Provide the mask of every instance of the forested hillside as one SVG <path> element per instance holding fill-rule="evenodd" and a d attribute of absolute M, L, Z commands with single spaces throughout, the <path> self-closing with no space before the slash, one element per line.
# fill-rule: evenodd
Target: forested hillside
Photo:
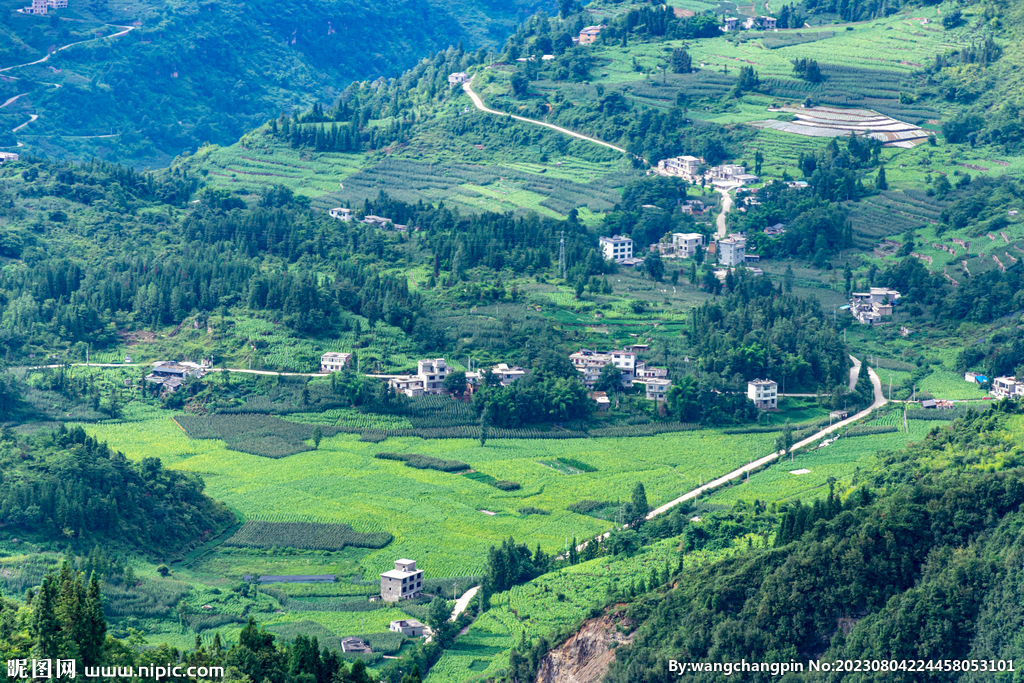
<path fill-rule="evenodd" d="M 804 662 L 810 659 L 925 660 L 955 659 L 1006 660 L 1024 657 L 1024 644 L 1019 637 L 1021 587 L 1019 562 L 1024 495 L 1019 406 L 1006 402 L 994 414 L 963 417 L 902 452 L 879 453 L 876 471 L 861 475 L 860 487 L 843 496 L 831 495 L 810 505 L 786 504 L 773 548 L 749 550 L 730 559 L 700 567 L 680 576 L 671 589 L 652 592 L 632 604 L 626 614 L 640 625 L 633 645 L 619 648 L 607 681 L 666 681 L 669 659 L 691 662 Z M 878 672 L 845 674 L 842 681 L 927 680 L 928 673 Z M 948 681 L 1017 680 L 1016 675 L 980 672 L 945 674 Z M 721 673 L 692 673 L 686 680 L 716 681 Z M 812 674 L 797 679 L 831 681 L 836 675 Z M 749 673 L 746 680 L 768 681 L 768 674 Z"/>
<path fill-rule="evenodd" d="M 79 426 L 68 430 L 62 424 L 58 430 L 28 438 L 19 437 L 9 428 L 4 430 L 0 447 L 3 476 L 0 486 L 0 524 L 31 539 L 61 539 L 85 549 L 101 542 L 108 548 L 139 550 L 145 548 L 161 557 L 180 553 L 216 536 L 234 521 L 235 516 L 222 504 L 214 501 L 203 493 L 204 484 L 198 476 L 165 469 L 159 459 L 153 457 L 136 464 L 86 434 Z"/>
<path fill-rule="evenodd" d="M 471 51 L 499 43 L 519 19 L 541 7 L 535 0 L 508 3 L 415 1 L 398 5 L 349 0 L 340 3 L 311 0 L 284 5 L 275 2 L 149 3 L 122 9 L 82 0 L 48 17 L 8 15 L 0 31 L 11 43 L 2 53 L 1 68 L 34 62 L 56 46 L 82 43 L 53 55 L 46 64 L 9 70 L 5 74 L 19 78 L 4 85 L 7 96 L 28 93 L 0 113 L 6 131 L 37 113 L 40 117 L 22 132 L 28 150 L 59 156 L 101 156 L 154 166 L 165 165 L 172 157 L 204 143 L 231 144 L 246 131 L 292 107 L 333 100 L 350 81 L 394 77 L 424 55 L 459 45 Z M 120 37 L 95 40 L 96 35 L 111 35 L 137 23 L 137 28 Z"/>

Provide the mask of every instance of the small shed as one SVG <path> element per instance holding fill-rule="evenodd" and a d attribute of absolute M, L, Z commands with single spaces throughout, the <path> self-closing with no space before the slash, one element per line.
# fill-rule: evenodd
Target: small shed
<path fill-rule="evenodd" d="M 921 403 L 922 407 L 926 409 L 936 409 L 937 405 L 935 400 L 923 400 Z"/>

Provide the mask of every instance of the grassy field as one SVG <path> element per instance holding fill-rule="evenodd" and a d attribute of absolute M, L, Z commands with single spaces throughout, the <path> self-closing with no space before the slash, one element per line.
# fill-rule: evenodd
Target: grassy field
<path fill-rule="evenodd" d="M 908 421 L 909 433 L 899 432 L 844 438 L 816 451 L 798 453 L 792 461 L 779 462 L 741 484 L 731 486 L 711 495 L 706 501 L 713 505 L 730 506 L 740 500 L 750 503 L 757 499 L 770 502 L 782 502 L 801 498 L 805 499 L 827 495 L 827 479 L 834 476 L 841 484 L 849 485 L 856 471 L 870 471 L 875 454 L 880 450 L 899 449 L 908 443 L 923 438 L 936 424 L 922 421 Z M 896 411 L 885 417 L 894 424 L 902 413 Z M 797 475 L 791 472 L 806 469 L 811 472 Z M 882 420 L 870 424 L 884 424 Z"/>
<path fill-rule="evenodd" d="M 359 565 L 371 576 L 387 568 L 396 556 L 415 557 L 431 576 L 459 576 L 481 572 L 488 547 L 510 536 L 552 552 L 563 548 L 567 537 L 584 537 L 606 531 L 607 523 L 566 511 L 568 505 L 581 499 L 612 500 L 627 498 L 636 481 L 644 483 L 652 506 L 673 499 L 715 474 L 728 471 L 769 450 L 774 434 L 725 435 L 713 430 L 644 437 L 577 440 L 492 440 L 484 447 L 470 440 L 391 439 L 381 444 L 363 443 L 354 434 L 325 438 L 319 449 L 276 460 L 226 450 L 219 441 L 190 439 L 168 417 L 129 425 L 88 425 L 86 430 L 134 458 L 166 456 L 169 467 L 202 473 L 209 493 L 250 519 L 347 523 L 359 532 L 388 531 L 396 536 L 392 545 L 365 555 Z M 373 458 L 380 451 L 420 453 L 469 463 L 475 471 L 522 484 L 519 491 L 506 492 L 460 475 L 406 467 L 400 462 Z M 577 458 L 597 468 L 595 473 L 564 475 L 539 463 L 560 457 Z M 528 505 L 551 511 L 550 515 L 520 515 L 517 510 Z"/>

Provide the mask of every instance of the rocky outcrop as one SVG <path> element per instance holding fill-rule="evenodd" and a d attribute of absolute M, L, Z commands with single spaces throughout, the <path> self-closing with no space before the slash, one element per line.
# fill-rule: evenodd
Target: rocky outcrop
<path fill-rule="evenodd" d="M 615 657 L 615 646 L 632 643 L 632 634 L 624 635 L 622 631 L 632 631 L 633 625 L 625 619 L 621 613 L 612 613 L 586 621 L 580 630 L 560 646 L 549 651 L 539 665 L 537 679 L 537 683 L 596 683 L 602 679 Z"/>

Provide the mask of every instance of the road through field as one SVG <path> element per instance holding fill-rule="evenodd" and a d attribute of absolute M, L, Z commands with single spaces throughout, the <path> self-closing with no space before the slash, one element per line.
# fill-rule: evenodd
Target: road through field
<path fill-rule="evenodd" d="M 647 519 L 651 519 L 669 510 L 680 503 L 693 499 L 703 493 L 735 479 L 742 477 L 744 473 L 753 471 L 777 459 L 783 455 L 783 451 L 776 451 L 691 491 L 678 498 L 655 509 L 647 515 Z M 848 418 L 823 429 L 793 445 L 791 451 L 807 446 L 823 437 L 870 415 L 873 411 L 887 403 L 883 393 L 880 379 L 872 369 L 868 368 L 869 375 L 874 391 L 874 401 L 868 408 Z M 851 356 L 857 368 L 861 365 L 859 360 Z"/>

